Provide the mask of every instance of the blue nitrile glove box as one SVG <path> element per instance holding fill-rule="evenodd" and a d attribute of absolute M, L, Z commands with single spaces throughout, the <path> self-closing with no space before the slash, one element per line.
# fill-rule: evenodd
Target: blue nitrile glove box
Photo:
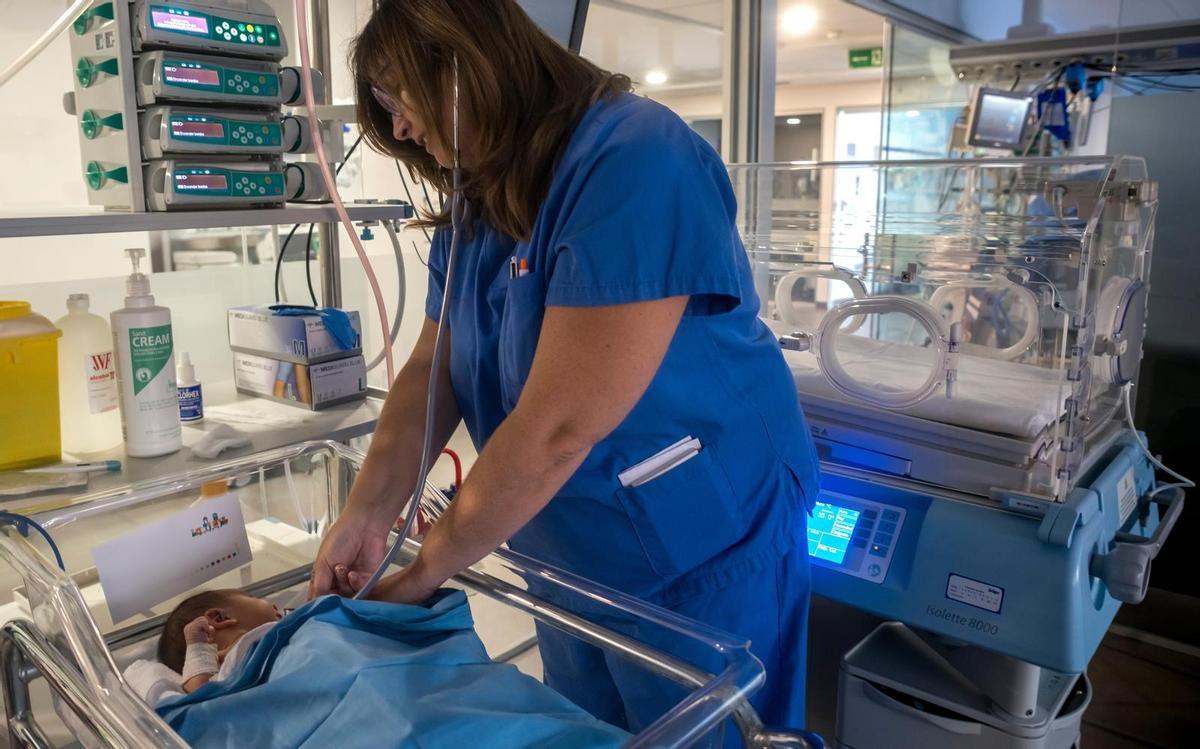
<path fill-rule="evenodd" d="M 230 347 L 234 352 L 252 354 L 297 364 L 310 365 L 362 354 L 362 331 L 359 312 L 350 310 L 346 311 L 356 339 L 353 348 L 343 348 L 326 327 L 324 320 L 318 314 L 287 316 L 273 314 L 268 306 L 247 306 L 228 309 L 228 331 Z"/>

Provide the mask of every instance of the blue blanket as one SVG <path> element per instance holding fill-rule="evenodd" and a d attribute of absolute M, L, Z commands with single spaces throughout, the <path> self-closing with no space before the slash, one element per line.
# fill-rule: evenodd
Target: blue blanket
<path fill-rule="evenodd" d="M 442 591 L 424 606 L 408 606 L 323 596 L 284 618 L 255 647 L 226 681 L 209 683 L 192 694 L 162 702 L 157 712 L 193 747 L 360 747 L 376 749 L 387 747 L 616 747 L 628 740 L 628 734 L 599 721 L 557 693 L 509 665 L 492 663 L 475 633 L 467 598 L 461 591 Z"/>

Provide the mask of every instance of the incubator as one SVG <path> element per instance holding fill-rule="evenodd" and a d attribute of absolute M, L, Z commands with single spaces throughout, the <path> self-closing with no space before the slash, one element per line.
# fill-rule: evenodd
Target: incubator
<path fill-rule="evenodd" d="M 730 172 L 740 199 L 740 226 L 754 264 L 764 319 L 784 340 L 786 354 L 824 459 L 1004 502 L 1062 502 L 1123 426 L 1122 388 L 1134 382 L 1141 353 L 1156 196 L 1141 159 L 1104 157 L 1047 160 L 902 162 L 733 167 Z M 775 197 L 777 191 L 793 196 L 792 183 L 811 185 L 804 197 Z"/>
<path fill-rule="evenodd" d="M 60 571 L 11 525 L 0 531 L 0 614 L 4 622 L 0 638 L 9 733 L 13 746 L 95 745 L 95 736 L 114 746 L 186 746 L 120 675 L 134 659 L 153 658 L 153 645 L 168 613 L 187 595 L 181 594 L 112 621 L 113 600 L 94 564 L 100 547 L 185 511 L 203 513 L 201 503 L 223 501 L 214 495 L 234 494 L 244 523 L 250 558 L 202 585 L 204 589 L 238 588 L 286 609 L 303 603 L 310 568 L 320 542 L 320 531 L 335 518 L 363 461 L 363 453 L 333 441 L 298 445 L 217 463 L 184 474 L 25 510 L 42 524 L 64 550 L 66 571 Z M 546 624 L 636 665 L 647 680 L 661 679 L 678 686 L 677 706 L 628 740 L 627 746 L 721 746 L 723 730 L 739 731 L 748 747 L 817 747 L 802 735 L 767 730 L 745 699 L 764 682 L 763 666 L 749 653 L 748 644 L 699 624 L 502 549 L 454 578 L 448 586 L 465 589 L 482 641 L 493 661 L 508 662 L 530 647 L 534 620 Z M 637 636 L 657 628 L 693 644 L 694 658 L 686 662 L 640 643 Z M 436 518 L 448 500 L 430 486 L 425 493 L 421 512 Z M 411 539 L 403 545 L 396 563 L 409 563 L 420 547 Z M 423 706 L 396 703 L 397 716 Z M 52 702 L 63 723 L 53 719 Z"/>
<path fill-rule="evenodd" d="M 1084 670 L 1121 604 L 1141 602 L 1148 586 L 1151 563 L 1183 509 L 1183 485 L 1162 485 L 1128 409 L 1141 357 L 1157 194 L 1140 158 L 1094 158 L 863 162 L 732 166 L 739 225 L 754 271 L 763 319 L 780 341 L 822 461 L 822 487 L 807 531 L 814 592 L 889 619 L 843 658 L 839 688 L 838 743 L 846 747 L 1012 747 L 1050 749 L 1073 747 L 1092 692 Z"/>

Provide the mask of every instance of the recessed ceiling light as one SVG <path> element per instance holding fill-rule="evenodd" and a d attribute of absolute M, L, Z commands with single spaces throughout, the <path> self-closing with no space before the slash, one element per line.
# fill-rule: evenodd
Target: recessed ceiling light
<path fill-rule="evenodd" d="M 669 80 L 669 76 L 665 71 L 659 70 L 651 70 L 645 74 L 645 81 L 647 84 L 656 86 L 664 84 Z"/>
<path fill-rule="evenodd" d="M 815 28 L 818 17 L 816 10 L 810 6 L 800 5 L 788 9 L 783 13 L 781 27 L 785 33 L 792 36 L 799 36 L 809 33 Z"/>
<path fill-rule="evenodd" d="M 786 119 L 786 124 L 794 126 L 801 124 L 801 118 L 797 117 L 790 117 Z"/>

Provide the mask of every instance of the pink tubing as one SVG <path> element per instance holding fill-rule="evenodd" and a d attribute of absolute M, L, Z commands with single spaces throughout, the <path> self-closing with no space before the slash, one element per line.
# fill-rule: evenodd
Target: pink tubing
<path fill-rule="evenodd" d="M 299 48 L 303 73 L 302 80 L 308 119 L 313 135 L 319 166 L 328 191 L 342 224 L 350 237 L 373 293 L 380 320 L 386 364 L 387 384 L 389 389 L 394 379 L 395 373 L 389 323 L 382 293 L 372 266 L 345 208 L 326 157 L 315 108 L 315 96 L 312 81 L 306 9 L 304 0 L 295 0 Z"/>

